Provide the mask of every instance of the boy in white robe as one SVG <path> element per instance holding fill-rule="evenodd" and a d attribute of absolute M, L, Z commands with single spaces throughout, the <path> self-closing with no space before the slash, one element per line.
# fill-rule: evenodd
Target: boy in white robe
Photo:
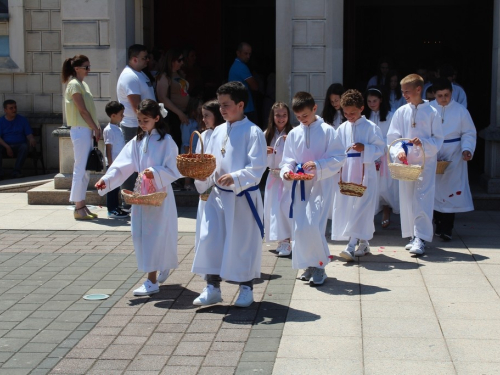
<path fill-rule="evenodd" d="M 438 154 L 437 159 L 451 162 L 442 174 L 436 175 L 436 187 L 434 213 L 434 223 L 436 224 L 435 235 L 446 241 L 452 240 L 452 232 L 456 212 L 466 212 L 474 210 L 468 179 L 467 161 L 471 160 L 475 150 L 477 133 L 473 122 L 467 109 L 452 99 L 452 85 L 447 79 L 441 78 L 434 82 L 433 87 L 435 94 L 435 100 L 430 104 L 440 113 L 444 138 L 443 144 Z"/>
<path fill-rule="evenodd" d="M 244 109 L 248 99 L 248 92 L 241 82 L 229 82 L 218 88 L 217 93 L 221 113 L 226 122 L 215 128 L 206 152 L 215 156 L 217 163 L 214 173 L 205 181 L 195 180 L 196 189 L 201 193 L 213 186 L 201 218 L 199 240 L 192 268 L 193 273 L 206 275 L 207 286 L 199 296 L 193 301 L 193 305 L 209 305 L 222 301 L 220 282 L 224 279 L 240 283 L 240 291 L 234 306 L 247 307 L 253 303 L 253 279 L 260 276 L 263 229 L 263 204 L 258 184 L 267 166 L 267 145 L 262 130 L 244 115 Z"/>
<path fill-rule="evenodd" d="M 416 181 L 399 181 L 400 207 L 400 217 L 403 237 L 410 237 L 410 241 L 405 247 L 410 253 L 419 255 L 425 253 L 425 241 L 432 242 L 433 232 L 432 218 L 434 205 L 436 166 L 437 162 L 437 154 L 443 144 L 443 138 L 440 114 L 426 101 L 422 100 L 423 78 L 416 74 L 411 74 L 401 80 L 402 91 L 407 104 L 399 108 L 394 114 L 387 135 L 387 145 L 400 138 L 409 138 L 410 142 L 397 142 L 389 149 L 394 161 L 412 164 L 422 164 L 425 152 L 425 167 Z"/>
<path fill-rule="evenodd" d="M 283 155 L 280 174 L 283 179 L 289 181 L 291 172 L 302 172 L 315 174 L 313 179 L 305 181 L 294 181 L 292 188 L 292 203 L 290 207 L 290 216 L 293 220 L 292 227 L 292 268 L 297 269 L 307 269 L 300 278 L 316 285 L 322 285 L 327 278 L 324 268 L 329 261 L 329 248 L 324 234 L 333 197 L 333 177 L 339 170 L 345 159 L 345 151 L 337 137 L 334 128 L 323 122 L 323 119 L 315 115 L 317 107 L 312 96 L 306 92 L 297 92 L 292 101 L 292 108 L 300 124 L 288 133 Z"/>
<path fill-rule="evenodd" d="M 356 256 L 363 256 L 370 252 L 369 241 L 373 236 L 375 229 L 373 219 L 378 202 L 377 175 L 375 161 L 384 154 L 385 145 L 381 131 L 374 123 L 366 119 L 362 114 L 364 107 L 364 100 L 362 94 L 356 90 L 348 90 L 342 95 L 341 103 L 346 121 L 338 129 L 337 136 L 347 154 L 347 158 L 341 171 L 341 177 L 343 182 L 350 182 L 367 186 L 362 197 L 347 196 L 341 193 L 336 194 L 333 208 L 332 231 L 332 240 L 349 240 L 348 246 L 339 255 L 348 261 L 354 261 Z M 359 239 L 358 249 L 354 249 Z"/>

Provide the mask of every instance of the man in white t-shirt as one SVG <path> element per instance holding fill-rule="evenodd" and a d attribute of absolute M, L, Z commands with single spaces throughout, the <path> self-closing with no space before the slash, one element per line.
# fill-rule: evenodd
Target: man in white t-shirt
<path fill-rule="evenodd" d="M 149 58 L 147 49 L 144 45 L 134 44 L 128 48 L 128 63 L 121 73 L 117 83 L 117 99 L 125 108 L 123 120 L 120 125 L 126 142 L 130 141 L 137 133 L 138 124 L 136 110 L 140 102 L 145 99 L 149 99 L 156 100 L 153 85 L 153 83 L 142 70 L 148 65 Z M 136 178 L 136 174 L 132 174 L 125 182 L 122 186 L 123 189 L 133 190 Z M 129 206 L 124 206 L 124 210 L 129 210 Z"/>

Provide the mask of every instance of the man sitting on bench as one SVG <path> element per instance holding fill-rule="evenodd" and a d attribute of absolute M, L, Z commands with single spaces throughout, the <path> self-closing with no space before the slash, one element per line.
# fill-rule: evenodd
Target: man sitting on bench
<path fill-rule="evenodd" d="M 5 100 L 3 106 L 5 115 L 0 118 L 0 180 L 4 178 L 4 174 L 2 166 L 2 158 L 6 156 L 10 158 L 17 157 L 13 171 L 11 175 L 12 178 L 18 178 L 22 177 L 21 170 L 27 156 L 29 150 L 29 146 L 36 147 L 36 141 L 34 137 L 30 126 L 26 118 L 17 113 L 17 103 L 13 100 Z"/>

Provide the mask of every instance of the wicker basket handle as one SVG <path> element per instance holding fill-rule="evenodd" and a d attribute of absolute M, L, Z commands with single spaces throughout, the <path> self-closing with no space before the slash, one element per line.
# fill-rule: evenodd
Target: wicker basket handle
<path fill-rule="evenodd" d="M 363 162 L 362 164 L 362 176 L 361 185 L 363 182 L 365 170 L 365 167 Z M 340 181 L 339 179 L 340 183 L 344 182 L 342 180 L 342 168 L 341 166 L 340 175 Z M 347 154 L 352 148 L 352 146 L 350 146 L 346 151 L 346 157 L 347 159 Z"/>
<path fill-rule="evenodd" d="M 143 172 L 139 172 L 135 182 L 133 193 L 134 191 L 134 194 L 141 194 L 141 187 L 143 175 L 144 174 Z"/>
<path fill-rule="evenodd" d="M 204 153 L 204 145 L 202 140 L 201 135 L 197 130 L 193 131 L 190 137 L 190 143 L 189 150 L 189 154 L 191 154 L 193 153 L 192 146 L 194 135 L 197 134 L 198 136 L 199 141 L 201 145 L 201 154 L 203 157 Z"/>
<path fill-rule="evenodd" d="M 389 164 L 391 163 L 390 154 L 390 150 L 394 143 L 405 141 L 410 141 L 413 139 L 407 138 L 400 138 L 396 139 L 390 143 L 387 153 L 387 163 Z M 421 147 L 423 152 L 423 156 L 422 169 L 424 169 L 426 156 L 425 155 L 425 150 L 423 146 L 423 145 L 422 141 L 420 147 Z"/>

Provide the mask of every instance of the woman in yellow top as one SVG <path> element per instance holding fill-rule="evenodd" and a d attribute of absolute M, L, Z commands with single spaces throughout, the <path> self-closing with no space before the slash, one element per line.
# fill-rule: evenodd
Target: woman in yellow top
<path fill-rule="evenodd" d="M 62 82 L 67 84 L 66 90 L 64 95 L 66 120 L 68 126 L 71 127 L 70 134 L 73 145 L 74 153 L 74 166 L 70 200 L 75 203 L 74 217 L 78 220 L 88 220 L 97 218 L 97 214 L 92 213 L 86 206 L 85 202 L 86 192 L 90 177 L 89 173 L 86 169 L 86 165 L 89 154 L 93 146 L 92 138 L 93 134 L 97 141 L 99 141 L 101 134 L 100 126 L 97 120 L 95 107 L 92 95 L 88 86 L 84 81 L 90 70 L 90 63 L 88 58 L 83 55 L 77 55 L 72 58 L 69 58 L 64 61 L 62 69 Z"/>

